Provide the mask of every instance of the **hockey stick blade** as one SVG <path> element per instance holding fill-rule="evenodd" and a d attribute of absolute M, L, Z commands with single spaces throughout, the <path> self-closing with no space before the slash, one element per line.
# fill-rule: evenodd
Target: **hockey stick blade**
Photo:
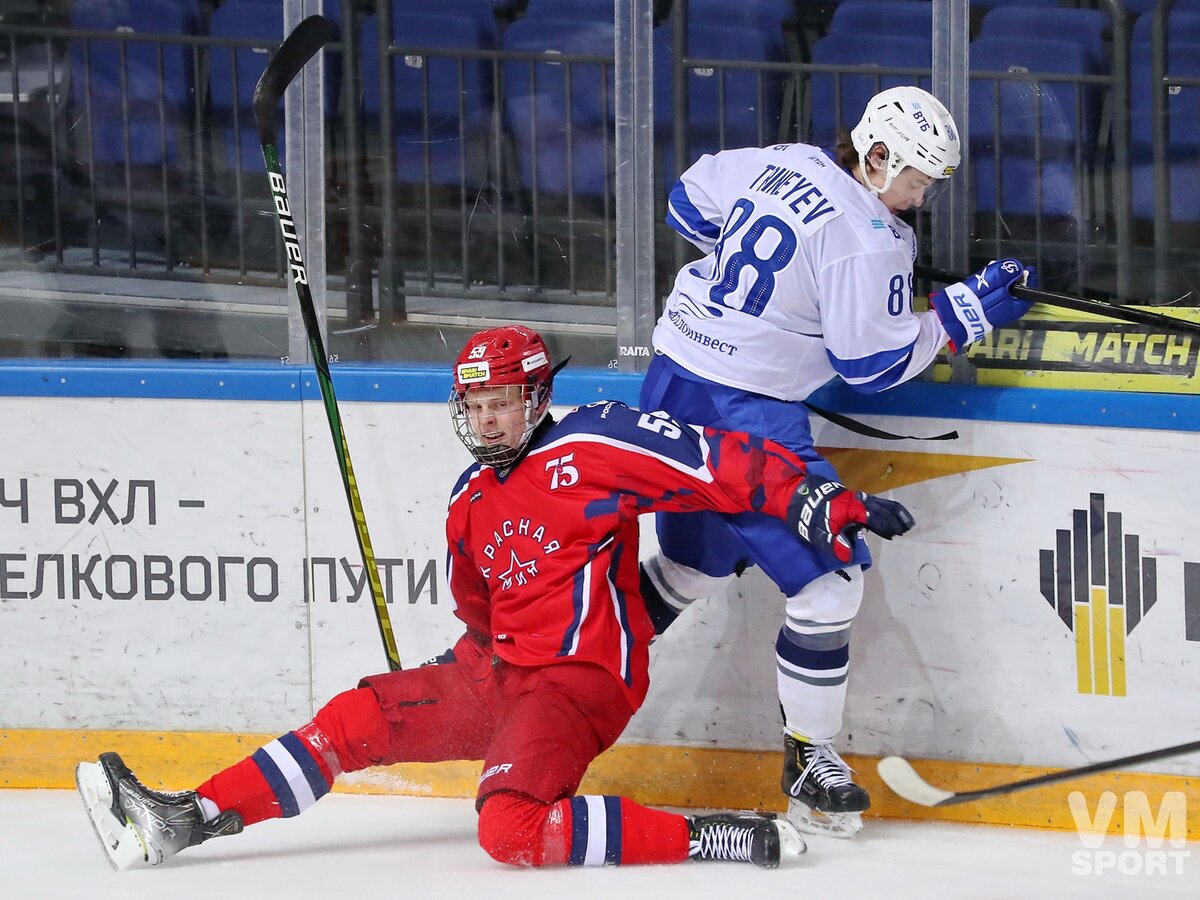
<path fill-rule="evenodd" d="M 1013 296 L 1023 300 L 1094 314 L 1125 322 L 1150 326 L 1177 333 L 1200 334 L 1200 323 L 1190 321 L 1097 299 L 1082 298 L 1043 289 L 1016 285 L 1009 289 Z M 966 281 L 970 276 L 917 264 L 913 266 L 915 276 L 944 284 Z"/>
<path fill-rule="evenodd" d="M 282 43 L 257 82 L 252 101 L 254 119 L 263 143 L 276 143 L 276 110 L 284 91 L 307 62 L 327 43 L 337 37 L 337 28 L 334 23 L 320 15 L 314 15 L 303 19 Z"/>
<path fill-rule="evenodd" d="M 966 792 L 953 792 L 930 784 L 918 774 L 908 761 L 898 756 L 885 757 L 876 765 L 880 776 L 891 790 L 905 800 L 925 807 L 940 807 L 975 801 L 1075 779 L 1125 766 L 1130 766 L 1165 758 L 1200 751 L 1200 740 L 1165 748 L 1051 773 L 1031 778 Z"/>
<path fill-rule="evenodd" d="M 908 761 L 898 756 L 890 756 L 881 759 L 877 765 L 877 770 L 884 783 L 896 794 L 909 802 L 928 807 L 943 805 L 956 796 L 953 792 L 943 790 L 932 786 L 919 775 Z"/>

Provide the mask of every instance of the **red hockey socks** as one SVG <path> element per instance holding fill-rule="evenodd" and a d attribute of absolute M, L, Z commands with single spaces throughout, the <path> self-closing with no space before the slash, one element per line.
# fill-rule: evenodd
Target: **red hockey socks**
<path fill-rule="evenodd" d="M 256 751 L 252 756 L 215 775 L 196 789 L 198 794 L 213 801 L 221 811 L 237 810 L 247 826 L 269 818 L 294 816 L 305 810 L 329 791 L 337 773 L 319 748 L 328 742 L 313 724 L 288 733 Z"/>
<path fill-rule="evenodd" d="M 197 788 L 197 793 L 216 804 L 220 811 L 238 810 L 247 826 L 269 818 L 294 816 L 305 810 L 329 791 L 336 776 L 344 771 L 354 771 L 378 762 L 387 750 L 388 728 L 374 693 L 370 688 L 357 688 L 338 695 L 320 710 L 312 723 L 284 735 L 261 748 L 250 757 L 219 773 Z"/>
<path fill-rule="evenodd" d="M 586 795 L 565 798 L 553 806 L 547 819 L 544 839 L 545 863 L 589 866 L 676 863 L 688 859 L 690 830 L 685 816 L 648 808 L 623 797 Z"/>

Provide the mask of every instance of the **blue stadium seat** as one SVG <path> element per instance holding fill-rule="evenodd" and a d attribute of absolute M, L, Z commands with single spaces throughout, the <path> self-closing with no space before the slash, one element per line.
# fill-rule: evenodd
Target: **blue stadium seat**
<path fill-rule="evenodd" d="M 1153 13 L 1160 0 L 1125 0 L 1124 5 L 1127 14 L 1143 16 L 1148 19 L 1153 17 L 1145 14 Z M 1200 5 L 1199 0 L 1176 0 L 1172 10 L 1172 18 L 1176 12 L 1190 8 L 1194 9 Z"/>
<path fill-rule="evenodd" d="M 1061 6 L 1061 0 L 970 0 L 971 7 L 989 9 L 1012 6 L 1049 8 Z M 1125 6 L 1129 6 L 1129 0 L 1127 1 Z"/>
<path fill-rule="evenodd" d="M 927 0 L 903 0 L 846 0 L 837 6 L 830 22 L 828 34 L 877 35 L 930 38 L 932 33 L 932 3 Z"/>
<path fill-rule="evenodd" d="M 252 112 L 252 100 L 255 87 L 271 55 L 265 46 L 276 45 L 283 39 L 283 21 L 281 7 L 272 0 L 225 0 L 210 18 L 209 33 L 214 38 L 259 40 L 265 47 L 243 47 L 213 46 L 209 55 L 209 96 L 214 125 L 225 132 L 226 165 L 252 171 L 261 169 L 263 165 L 260 142 Z M 336 116 L 341 61 L 331 56 L 326 61 L 326 119 Z M 340 15 L 340 0 L 325 0 L 323 7 L 325 15 L 336 23 Z M 282 105 L 278 112 L 279 130 L 276 143 L 282 158 L 285 154 Z"/>
<path fill-rule="evenodd" d="M 719 14 L 723 24 L 735 24 L 778 29 L 783 23 L 794 19 L 795 11 L 793 0 L 741 0 L 734 4 L 721 0 L 689 0 L 689 20 L 694 21 Z M 614 0 L 529 0 L 524 17 L 538 19 L 577 20 L 612 24 L 614 18 Z M 677 4 L 671 3 L 672 11 Z"/>
<path fill-rule="evenodd" d="M 687 138 L 687 156 L 690 162 L 705 154 L 728 148 L 766 145 L 778 139 L 782 87 L 780 73 L 742 68 L 719 69 L 694 67 L 685 70 L 688 95 Z M 693 19 L 689 24 L 689 57 L 699 59 L 777 62 L 783 60 L 782 47 L 763 29 L 718 24 L 705 19 Z M 674 166 L 674 100 L 673 33 L 669 23 L 655 29 L 655 86 L 654 101 L 656 144 L 662 158 L 664 183 L 671 184 L 678 176 Z"/>
<path fill-rule="evenodd" d="M 489 47 L 497 46 L 499 42 L 499 31 L 495 13 L 499 6 L 490 0 L 440 0 L 432 6 L 427 0 L 392 0 L 392 19 L 394 24 L 412 14 L 427 16 L 432 15 L 445 15 L 473 20 L 488 36 Z"/>
<path fill-rule="evenodd" d="M 770 49 L 761 57 L 765 60 L 784 60 L 786 54 L 784 31 L 796 21 L 796 9 L 792 0 L 740 0 L 734 4 L 726 0 L 689 0 L 689 34 L 698 27 L 714 27 L 737 28 L 749 31 L 758 31 L 765 40 L 765 46 Z M 690 49 L 691 55 L 700 56 L 695 50 Z M 731 55 L 720 58 L 736 58 Z"/>
<path fill-rule="evenodd" d="M 614 158 L 613 92 L 615 75 L 611 62 L 614 46 L 614 26 L 601 22 L 585 23 L 556 19 L 535 19 L 528 15 L 507 28 L 503 40 L 504 50 L 526 53 L 552 52 L 557 55 L 601 56 L 611 61 L 606 65 L 590 62 L 509 60 L 503 64 L 505 114 L 518 148 L 521 176 L 526 190 L 597 198 L 610 192 Z"/>
<path fill-rule="evenodd" d="M 615 10 L 613 0 L 529 0 L 524 13 L 524 19 L 532 21 L 550 20 L 613 25 Z"/>
<path fill-rule="evenodd" d="M 831 34 L 816 42 L 813 48 L 813 63 L 851 67 L 871 66 L 879 70 L 868 73 L 840 73 L 814 72 L 810 80 L 812 100 L 812 127 L 809 142 L 823 146 L 831 146 L 836 140 L 839 125 L 848 130 L 858 122 L 869 99 L 883 89 L 916 83 L 928 90 L 932 79 L 928 76 L 917 77 L 911 74 L 888 74 L 888 69 L 930 67 L 932 59 L 932 43 L 929 37 L 893 37 L 886 40 L 866 41 L 854 33 Z"/>
<path fill-rule="evenodd" d="M 1196 0 L 1191 4 L 1186 4 L 1184 0 L 1177 0 L 1176 6 L 1172 7 L 1168 22 L 1168 40 L 1187 43 L 1200 42 L 1200 0 Z M 1152 37 L 1153 15 L 1142 15 L 1136 21 L 1133 28 L 1131 41 L 1134 45 L 1150 41 Z"/>
<path fill-rule="evenodd" d="M 393 135 L 397 180 L 411 184 L 430 183 L 449 186 L 477 183 L 486 162 L 488 133 L 493 102 L 492 66 L 489 60 L 465 58 L 454 55 L 423 55 L 402 52 L 392 56 L 393 78 Z M 494 27 L 478 16 L 467 17 L 431 11 L 426 14 L 393 12 L 393 45 L 401 47 L 465 50 L 494 50 Z M 381 109 L 377 18 L 371 15 L 362 21 L 361 52 L 364 120 L 369 125 L 379 126 Z"/>
<path fill-rule="evenodd" d="M 1176 222 L 1200 223 L 1200 87 L 1178 86 L 1167 95 L 1168 124 L 1168 160 L 1171 204 L 1170 219 Z M 1133 216 L 1149 220 L 1154 217 L 1153 108 L 1151 49 L 1149 42 L 1141 41 L 1131 47 L 1131 179 L 1133 194 Z M 1168 46 L 1166 72 L 1171 76 L 1200 77 L 1200 41 L 1187 43 L 1170 39 Z"/>
<path fill-rule="evenodd" d="M 794 20 L 796 12 L 793 0 L 744 0 L 733 5 L 726 0 L 689 0 L 689 25 L 704 23 L 718 25 L 778 30 Z"/>
<path fill-rule="evenodd" d="M 210 101 L 214 125 L 225 131 L 226 163 L 250 171 L 262 166 L 260 143 L 252 115 L 251 102 L 255 86 L 267 63 L 269 57 L 267 49 L 214 46 L 211 51 L 209 73 Z M 257 39 L 268 45 L 277 44 L 283 37 L 282 15 L 263 15 L 262 4 L 254 0 L 227 0 L 212 14 L 209 30 L 212 37 L 232 39 Z M 284 148 L 283 128 L 277 138 L 281 154 Z M 284 115 L 280 109 L 279 114 L 281 124 Z"/>
<path fill-rule="evenodd" d="M 1111 67 L 1107 43 L 1111 38 L 1111 20 L 1105 12 L 1095 9 L 1029 7 L 1025 6 L 997 7 L 984 17 L 979 37 L 1016 38 L 1024 40 L 1062 40 L 1080 43 L 1087 51 L 1097 72 L 1109 73 Z"/>
<path fill-rule="evenodd" d="M 1072 82 L 1037 80 L 1036 74 L 1098 75 L 1090 54 L 1080 44 L 1063 41 L 1033 41 L 1023 38 L 981 38 L 971 44 L 970 133 L 972 167 L 975 172 L 976 208 L 981 211 L 1001 210 L 1013 214 L 1055 216 L 1079 219 L 1085 214 L 1077 197 L 1085 174 L 1076 163 L 1081 160 L 1086 170 L 1094 155 L 1098 126 L 1100 92 L 1096 86 Z M 1027 80 L 1001 80 L 979 74 L 987 72 L 1033 72 Z M 997 197 L 997 176 L 1002 186 Z"/>
<path fill-rule="evenodd" d="M 93 160 L 101 166 L 174 164 L 178 159 L 180 137 L 191 124 L 194 109 L 193 48 L 185 43 L 71 39 L 71 76 L 73 105 L 78 118 L 90 110 L 90 126 L 87 135 Z M 103 3 L 74 3 L 71 14 L 71 26 L 80 29 L 138 34 L 198 35 L 202 26 L 197 0 L 167 0 L 145 4 L 132 0 L 109 0 Z"/>

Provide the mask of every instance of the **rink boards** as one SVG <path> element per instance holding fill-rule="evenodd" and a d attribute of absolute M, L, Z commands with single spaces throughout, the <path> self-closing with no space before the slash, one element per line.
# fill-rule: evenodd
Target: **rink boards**
<path fill-rule="evenodd" d="M 305 722 L 327 698 L 386 665 L 313 373 L 292 367 L 118 366 L 8 366 L 0 368 L 0 406 L 12 437 L 0 451 L 0 684 L 0 767 L 5 785 L 63 783 L 66 762 L 94 752 L 99 737 L 138 749 L 176 774 L 249 753 L 261 738 Z M 936 772 L 965 786 L 1007 780 L 1017 766 L 1071 767 L 1196 739 L 1191 711 L 1200 685 L 1200 540 L 1194 448 L 1200 399 L 1182 396 L 910 384 L 880 398 L 827 392 L 823 403 L 899 434 L 929 436 L 957 430 L 957 440 L 883 442 L 816 420 L 815 436 L 848 484 L 904 501 L 919 527 L 896 542 L 871 541 L 876 560 L 855 628 L 843 750 L 864 760 L 890 753 L 946 761 Z M 685 805 L 768 805 L 774 801 L 779 746 L 773 648 L 783 600 L 766 579 L 750 572 L 730 595 L 693 610 L 654 645 L 650 699 L 595 776 L 617 789 L 634 785 L 647 800 Z M 442 651 L 458 634 L 444 575 L 444 512 L 449 489 L 470 458 L 451 432 L 444 400 L 449 382 L 439 369 L 338 369 L 334 380 L 402 660 L 412 666 Z M 475 773 L 470 766 L 360 775 L 358 788 L 470 794 Z M 637 380 L 586 372 L 562 376 L 557 397 L 566 404 L 636 397 Z M 1196 793 L 1193 759 L 1156 763 L 1137 785 Z M 1022 813 L 996 812 L 992 820 L 1045 822 L 1056 814 L 1025 802 Z M 907 813 L 878 789 L 876 806 L 886 813 Z M 997 765 L 976 776 L 972 762 Z"/>

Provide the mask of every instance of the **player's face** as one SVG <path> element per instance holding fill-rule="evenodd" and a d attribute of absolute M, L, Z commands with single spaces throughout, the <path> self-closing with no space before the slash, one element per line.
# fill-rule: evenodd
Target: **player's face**
<path fill-rule="evenodd" d="M 892 213 L 897 215 L 912 209 L 923 206 L 927 198 L 927 193 L 937 180 L 912 167 L 907 167 L 897 173 L 887 191 L 880 194 L 879 198 Z"/>
<path fill-rule="evenodd" d="M 464 401 L 470 428 L 485 446 L 505 445 L 513 449 L 519 446 L 526 428 L 526 416 L 523 387 L 515 385 L 477 388 L 467 392 Z"/>

